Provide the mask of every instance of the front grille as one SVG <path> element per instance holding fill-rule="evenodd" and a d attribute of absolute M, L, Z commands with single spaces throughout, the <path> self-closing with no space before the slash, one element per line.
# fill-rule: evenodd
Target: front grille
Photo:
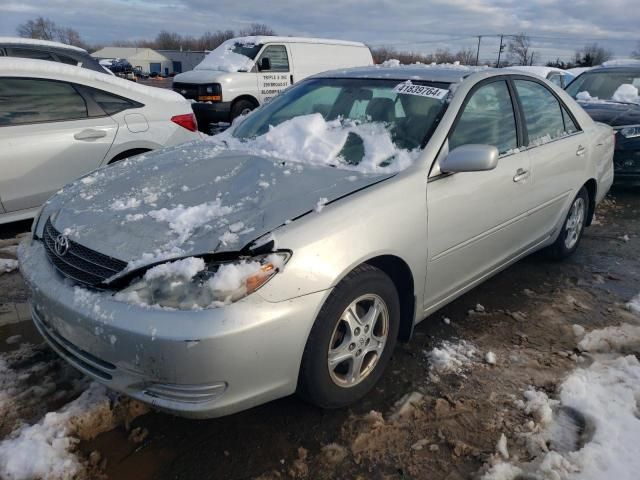
<path fill-rule="evenodd" d="M 185 98 L 190 99 L 197 100 L 199 96 L 222 96 L 220 84 L 195 84 L 174 82 L 172 87 L 174 91 L 184 96 Z"/>
<path fill-rule="evenodd" d="M 43 240 L 48 257 L 54 266 L 61 274 L 87 286 L 98 287 L 106 280 L 126 268 L 127 262 L 96 252 L 69 239 L 68 244 L 68 249 L 64 255 L 57 255 L 55 248 L 56 237 L 60 236 L 60 232 L 56 230 L 48 219 L 44 227 Z"/>

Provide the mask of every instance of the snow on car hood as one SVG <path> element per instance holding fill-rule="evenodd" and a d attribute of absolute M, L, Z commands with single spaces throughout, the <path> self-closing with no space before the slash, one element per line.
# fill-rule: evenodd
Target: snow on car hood
<path fill-rule="evenodd" d="M 81 245 L 129 263 L 128 270 L 172 258 L 209 253 L 238 251 L 251 242 L 287 222 L 342 196 L 390 177 L 392 173 L 369 174 L 321 166 L 296 164 L 235 151 L 226 151 L 218 146 L 199 142 L 141 155 L 98 170 L 66 187 L 53 198 L 43 211 L 43 222 L 50 215 L 53 226 Z"/>

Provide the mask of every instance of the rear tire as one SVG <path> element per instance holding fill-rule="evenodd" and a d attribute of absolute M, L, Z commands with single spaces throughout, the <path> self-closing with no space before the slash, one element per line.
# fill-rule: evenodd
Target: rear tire
<path fill-rule="evenodd" d="M 235 102 L 232 106 L 230 114 L 230 118 L 231 122 L 239 116 L 247 114 L 256 108 L 255 104 L 248 100 L 242 99 Z"/>
<path fill-rule="evenodd" d="M 352 271 L 337 285 L 326 301 L 317 317 L 306 344 L 299 375 L 298 393 L 308 401 L 322 408 L 339 408 L 355 402 L 367 394 L 380 379 L 390 359 L 398 337 L 400 310 L 399 296 L 394 283 L 384 272 L 368 264 L 363 264 Z"/>
<path fill-rule="evenodd" d="M 554 260 L 562 260 L 572 255 L 578 247 L 587 222 L 587 217 L 589 210 L 589 197 L 587 189 L 583 186 L 573 201 L 563 224 L 562 229 L 555 242 L 547 248 L 547 253 L 550 258 Z"/>

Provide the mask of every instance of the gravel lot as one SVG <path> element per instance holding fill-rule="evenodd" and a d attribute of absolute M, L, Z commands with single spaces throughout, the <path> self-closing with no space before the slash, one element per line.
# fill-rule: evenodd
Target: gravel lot
<path fill-rule="evenodd" d="M 152 411 L 143 415 L 145 409 L 122 401 L 111 404 L 108 423 L 102 414 L 88 423 L 89 433 L 75 435 L 80 441 L 77 455 L 83 466 L 77 478 L 144 479 L 346 478 L 389 479 L 423 478 L 452 480 L 479 476 L 496 455 L 496 445 L 503 433 L 508 441 L 511 457 L 526 461 L 529 455 L 523 433 L 529 416 L 515 403 L 530 386 L 553 397 L 558 391 L 558 385 L 585 357 L 576 348 L 575 323 L 587 331 L 621 323 L 632 316 L 623 305 L 640 292 L 640 196 L 637 190 L 615 190 L 597 212 L 596 224 L 587 230 L 577 254 L 565 263 L 550 263 L 540 253 L 523 260 L 435 314 L 417 327 L 412 341 L 397 348 L 385 378 L 366 399 L 349 409 L 323 411 L 290 397 L 225 418 L 203 421 L 187 420 Z M 12 388 L 20 408 L 0 412 L 0 437 L 8 438 L 19 422 L 36 423 L 47 411 L 58 410 L 88 387 L 88 382 L 56 358 L 41 342 L 29 321 L 24 284 L 18 271 L 0 274 L 0 353 L 13 370 L 28 374 Z M 447 352 L 447 345 L 459 349 L 462 344 L 466 357 L 457 368 L 439 372 L 432 349 Z M 0 258 L 15 258 L 15 236 L 29 227 L 29 223 L 0 228 Z M 38 401 L 28 401 L 35 385 L 49 385 Z M 581 447 L 580 435 L 575 435 L 574 449 Z"/>

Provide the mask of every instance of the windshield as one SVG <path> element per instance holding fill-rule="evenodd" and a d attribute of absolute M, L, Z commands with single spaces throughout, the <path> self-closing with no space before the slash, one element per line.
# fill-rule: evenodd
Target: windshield
<path fill-rule="evenodd" d="M 364 170 L 371 171 L 386 167 L 401 169 L 427 141 L 446 107 L 447 84 L 373 79 L 342 79 L 324 78 L 305 81 L 285 92 L 249 116 L 234 129 L 228 141 L 234 142 L 234 148 L 260 145 L 263 150 L 273 149 L 274 155 L 301 162 L 329 164 L 336 167 L 359 166 Z"/>
<path fill-rule="evenodd" d="M 583 73 L 572 82 L 566 89 L 570 95 L 580 101 L 601 100 L 609 100 L 628 103 L 640 103 L 638 99 L 638 88 L 640 88 L 640 70 L 634 71 L 621 71 L 623 72 L 611 71 L 596 72 L 594 71 Z"/>
<path fill-rule="evenodd" d="M 195 70 L 215 70 L 229 72 L 248 72 L 253 66 L 253 61 L 263 45 L 241 42 L 236 39 L 232 39 L 223 43 L 207 55 L 202 62 L 195 67 Z"/>

